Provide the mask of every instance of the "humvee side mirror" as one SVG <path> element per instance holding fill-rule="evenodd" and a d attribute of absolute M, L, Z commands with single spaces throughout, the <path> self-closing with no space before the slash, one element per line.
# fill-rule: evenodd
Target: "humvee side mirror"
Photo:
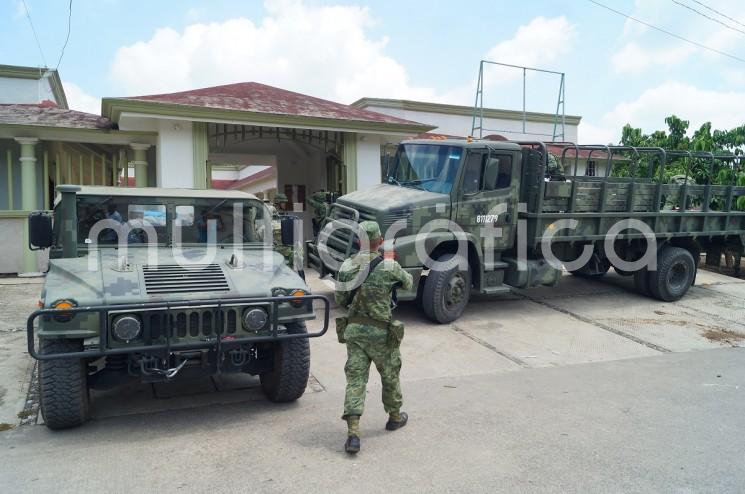
<path fill-rule="evenodd" d="M 484 173 L 484 188 L 487 190 L 494 190 L 496 187 L 499 171 L 500 160 L 497 158 L 489 158 L 486 165 Z"/>
<path fill-rule="evenodd" d="M 33 251 L 49 248 L 53 245 L 53 238 L 52 217 L 46 213 L 42 212 L 34 212 L 29 215 L 28 222 L 28 237 L 29 249 Z"/>

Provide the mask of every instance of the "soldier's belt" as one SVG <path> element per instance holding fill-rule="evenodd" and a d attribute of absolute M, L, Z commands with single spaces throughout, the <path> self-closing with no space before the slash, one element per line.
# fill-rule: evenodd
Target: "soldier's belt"
<path fill-rule="evenodd" d="M 386 322 L 363 316 L 349 316 L 348 319 L 348 324 L 353 324 L 366 325 L 373 326 L 386 331 L 389 330 L 390 322 Z"/>

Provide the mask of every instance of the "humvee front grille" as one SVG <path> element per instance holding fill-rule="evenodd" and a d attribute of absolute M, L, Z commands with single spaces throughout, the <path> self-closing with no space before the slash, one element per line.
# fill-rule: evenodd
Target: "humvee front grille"
<path fill-rule="evenodd" d="M 162 312 L 144 313 L 145 326 L 149 331 L 150 337 L 154 340 L 166 336 L 183 338 L 190 337 L 215 336 L 225 334 L 235 334 L 239 328 L 240 314 L 240 308 L 226 308 L 221 311 L 223 316 L 221 322 L 217 317 L 218 313 L 212 310 L 175 311 L 171 313 Z"/>
<path fill-rule="evenodd" d="M 215 292 L 228 291 L 230 287 L 222 269 L 217 263 L 185 267 L 178 265 L 143 266 L 143 272 L 145 281 L 146 291 L 149 294 L 202 292 Z"/>

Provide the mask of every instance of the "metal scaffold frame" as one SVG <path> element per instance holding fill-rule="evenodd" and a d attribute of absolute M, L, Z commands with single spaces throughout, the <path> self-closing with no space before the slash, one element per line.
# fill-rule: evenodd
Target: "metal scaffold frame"
<path fill-rule="evenodd" d="M 484 108 L 483 104 L 484 82 L 484 64 L 494 65 L 516 69 L 522 71 L 522 134 L 547 137 L 551 137 L 551 141 L 565 141 L 565 73 L 543 69 L 533 68 L 485 60 L 480 60 L 479 71 L 472 123 L 471 136 L 483 138 L 484 131 L 493 132 L 517 133 L 513 130 L 484 128 Z M 536 133 L 527 131 L 526 89 L 527 71 L 557 75 L 560 77 L 560 81 L 556 107 L 553 120 L 553 134 Z M 478 129 L 478 136 L 475 134 Z"/>

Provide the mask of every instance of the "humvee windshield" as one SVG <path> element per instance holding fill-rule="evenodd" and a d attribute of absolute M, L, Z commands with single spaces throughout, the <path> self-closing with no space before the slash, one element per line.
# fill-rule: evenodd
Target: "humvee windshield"
<path fill-rule="evenodd" d="M 455 180 L 463 151 L 461 147 L 443 145 L 423 144 L 400 144 L 388 172 L 387 183 L 445 194 L 450 193 Z"/>
<path fill-rule="evenodd" d="M 116 230 L 98 221 L 111 220 L 126 227 L 127 244 L 155 244 L 162 245 L 185 244 L 206 244 L 209 240 L 219 244 L 262 242 L 267 228 L 271 238 L 271 222 L 267 227 L 268 213 L 263 203 L 253 200 L 247 201 L 232 199 L 202 198 L 168 198 L 167 202 L 160 198 L 113 196 L 77 196 L 78 245 L 90 244 L 96 241 L 100 245 L 114 245 L 118 243 L 118 234 Z M 243 228 L 237 239 L 233 228 L 238 214 L 242 214 Z M 93 240 L 92 235 L 98 236 Z"/>

